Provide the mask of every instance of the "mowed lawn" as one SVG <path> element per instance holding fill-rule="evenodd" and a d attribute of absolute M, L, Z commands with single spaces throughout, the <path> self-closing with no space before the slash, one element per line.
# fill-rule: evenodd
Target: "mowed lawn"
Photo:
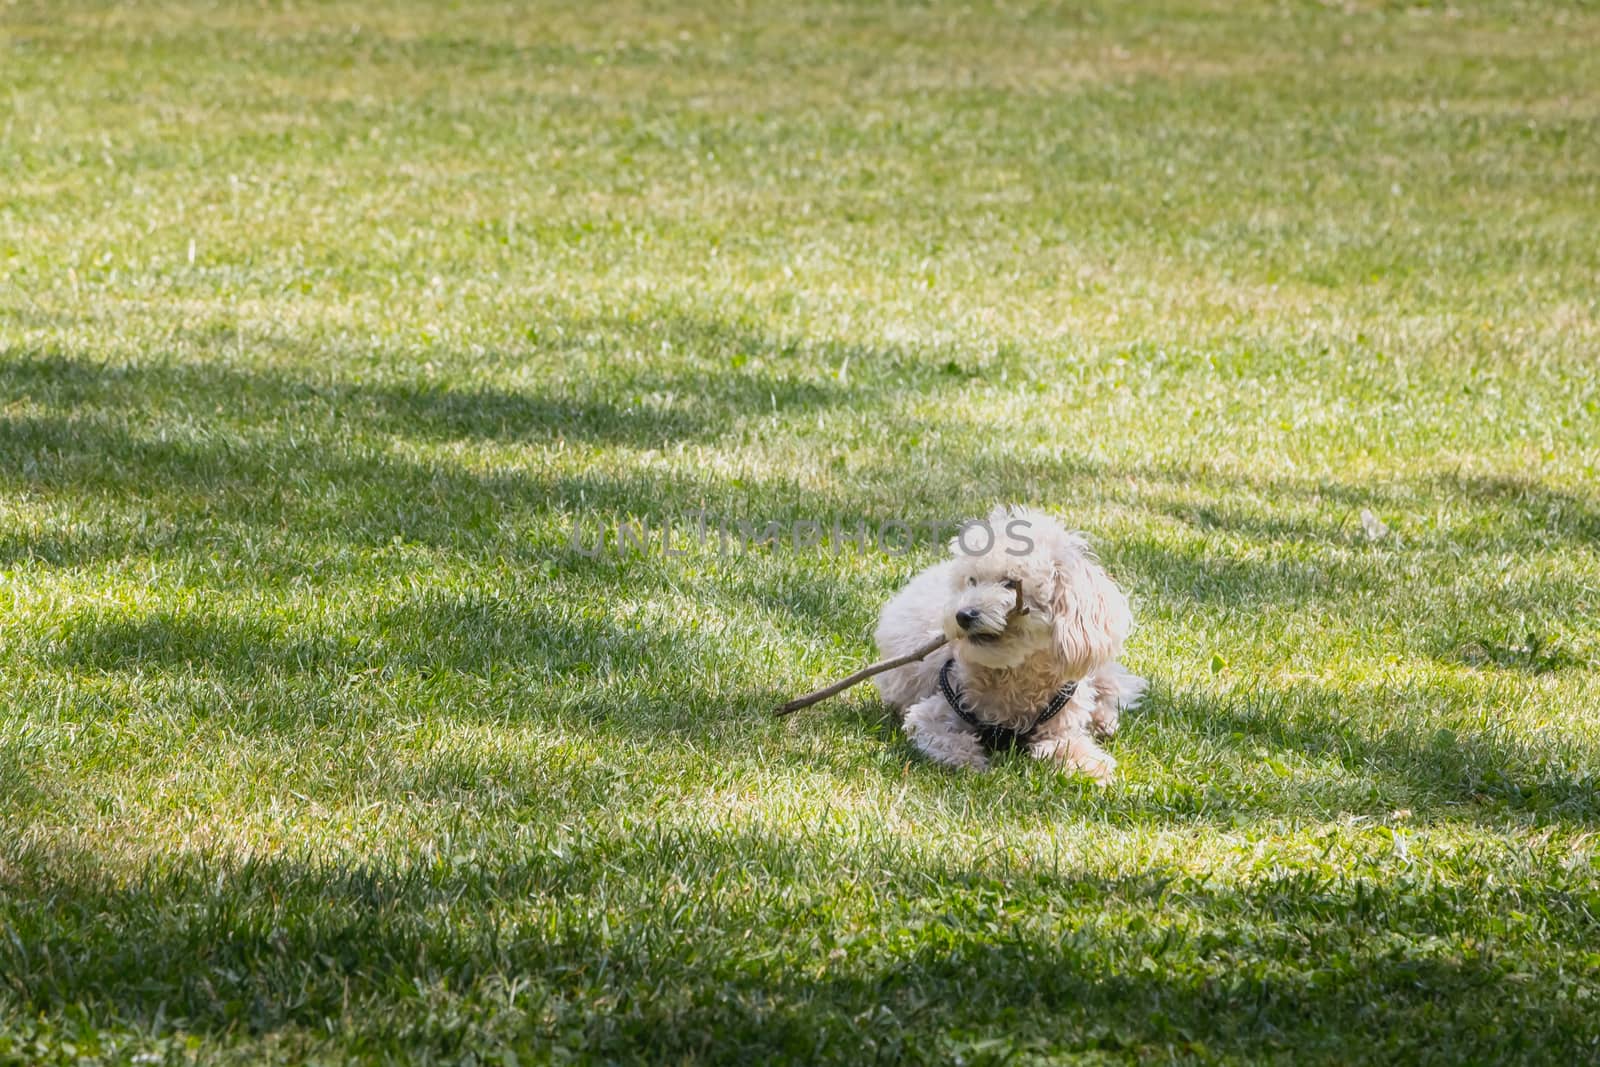
<path fill-rule="evenodd" d="M 748 3 L 8 3 L 0 13 L 0 1062 L 615 1062 L 1592 1061 L 1600 1039 L 1600 10 L 1587 3 Z M 1120 773 L 1106 790 L 1013 757 L 983 775 L 947 773 L 917 757 L 869 686 L 783 721 L 771 706 L 867 662 L 878 605 L 941 548 L 919 531 L 912 551 L 692 542 L 697 512 L 714 524 L 952 522 L 1005 501 L 1041 505 L 1090 534 L 1137 609 L 1127 660 L 1153 687 L 1112 745 Z M 649 550 L 617 550 L 621 522 L 652 530 Z"/>

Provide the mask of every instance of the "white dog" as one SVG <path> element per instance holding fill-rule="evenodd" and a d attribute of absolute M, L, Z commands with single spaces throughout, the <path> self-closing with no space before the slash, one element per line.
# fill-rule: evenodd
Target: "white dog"
<path fill-rule="evenodd" d="M 1035 756 L 1108 783 L 1116 764 L 1092 736 L 1109 737 L 1117 729 L 1119 709 L 1135 706 L 1147 684 L 1116 661 L 1132 624 L 1128 600 L 1092 556 L 1085 540 L 1048 516 L 1033 510 L 997 508 L 986 520 L 965 524 L 951 546 L 953 557 L 920 573 L 884 607 L 875 636 L 883 658 L 909 654 L 942 632 L 952 643 L 925 659 L 879 675 L 875 682 L 884 699 L 902 711 L 904 731 L 914 745 L 933 760 L 952 766 L 986 769 L 990 750 L 1020 744 Z"/>

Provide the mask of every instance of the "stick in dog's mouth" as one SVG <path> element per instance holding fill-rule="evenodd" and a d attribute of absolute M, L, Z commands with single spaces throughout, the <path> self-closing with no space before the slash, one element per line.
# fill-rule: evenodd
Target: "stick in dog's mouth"
<path fill-rule="evenodd" d="M 974 633 L 965 635 L 963 639 L 979 645 L 990 645 L 998 643 L 1005 635 L 1012 619 L 1029 614 L 1029 608 L 1024 604 L 1022 589 L 1020 583 L 1016 587 L 1016 604 L 1007 615 L 1005 628 L 997 632 Z"/>

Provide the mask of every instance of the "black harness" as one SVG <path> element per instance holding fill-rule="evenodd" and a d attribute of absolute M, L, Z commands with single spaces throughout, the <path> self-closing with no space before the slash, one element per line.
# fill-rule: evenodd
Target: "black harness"
<path fill-rule="evenodd" d="M 1046 707 L 1026 730 L 1020 731 L 980 720 L 964 706 L 960 693 L 953 684 L 950 676 L 955 660 L 950 657 L 942 667 L 939 676 L 939 684 L 942 694 L 956 714 L 976 732 L 983 745 L 990 751 L 1013 747 L 1030 742 L 1037 730 L 1058 714 L 1075 693 L 1078 683 L 1070 680 L 1054 695 Z"/>

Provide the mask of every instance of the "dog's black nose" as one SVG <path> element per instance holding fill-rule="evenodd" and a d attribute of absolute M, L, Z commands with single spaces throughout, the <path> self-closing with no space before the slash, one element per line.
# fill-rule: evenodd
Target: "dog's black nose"
<path fill-rule="evenodd" d="M 955 616 L 956 621 L 962 630 L 970 630 L 978 621 L 980 617 L 980 612 L 974 609 L 960 609 Z"/>

